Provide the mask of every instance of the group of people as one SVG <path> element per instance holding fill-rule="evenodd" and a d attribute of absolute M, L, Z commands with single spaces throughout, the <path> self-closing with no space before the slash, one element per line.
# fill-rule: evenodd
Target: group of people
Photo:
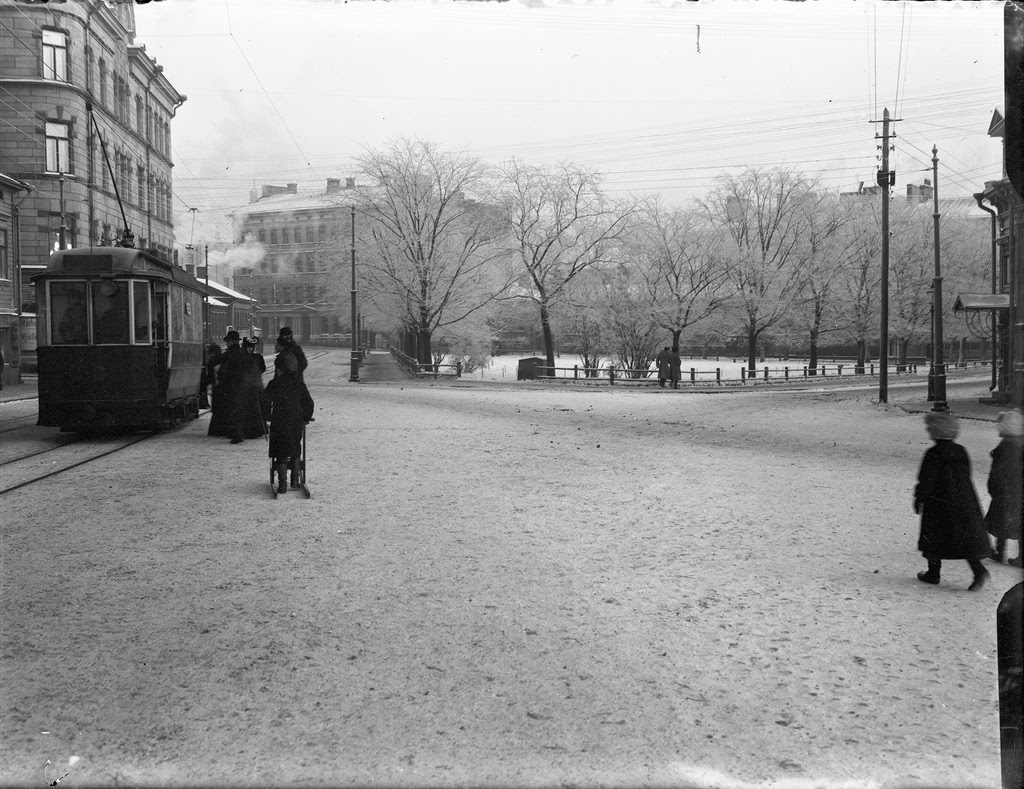
<path fill-rule="evenodd" d="M 917 573 L 918 580 L 931 584 L 939 584 L 942 560 L 966 560 L 973 573 L 970 591 L 980 590 L 991 576 L 981 559 L 1005 562 L 1007 540 L 1020 540 L 1024 503 L 1024 416 L 1017 410 L 1000 413 L 996 423 L 1000 441 L 991 453 L 992 463 L 987 483 L 991 500 L 988 512 L 984 515 L 972 480 L 970 460 L 966 449 L 955 441 L 960 432 L 956 417 L 946 412 L 929 412 L 924 419 L 928 435 L 936 443 L 924 454 L 914 494 L 914 511 L 921 515 L 918 547 L 927 562 L 927 570 Z M 1007 562 L 1021 567 L 1021 556 L 1018 548 L 1018 557 Z"/>
<path fill-rule="evenodd" d="M 674 346 L 672 348 L 664 347 L 662 351 L 658 353 L 655 359 L 658 371 L 659 386 L 664 388 L 666 384 L 666 380 L 670 382 L 672 388 L 678 389 L 681 376 L 681 358 L 678 347 Z"/>
<path fill-rule="evenodd" d="M 300 487 L 301 446 L 303 426 L 312 419 L 314 404 L 304 381 L 304 372 L 308 364 L 305 354 L 289 327 L 282 327 L 275 343 L 274 376 L 264 388 L 262 378 L 268 367 L 263 355 L 256 352 L 257 343 L 246 338 L 242 340 L 238 332 L 232 329 L 224 337 L 226 348 L 222 351 L 218 344 L 212 343 L 208 349 L 201 395 L 207 398 L 207 387 L 212 384 L 212 414 L 208 435 L 229 437 L 232 444 L 266 435 L 269 427 L 269 453 L 277 473 L 278 493 L 287 492 L 289 470 L 292 489 Z"/>

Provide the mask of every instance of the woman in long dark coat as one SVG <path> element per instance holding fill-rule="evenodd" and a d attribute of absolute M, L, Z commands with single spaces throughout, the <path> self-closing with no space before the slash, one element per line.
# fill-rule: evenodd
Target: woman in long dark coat
<path fill-rule="evenodd" d="M 980 560 L 990 555 L 990 548 L 983 524 L 980 503 L 972 481 L 970 460 L 964 447 L 954 442 L 960 430 L 956 418 L 945 412 L 930 412 L 924 417 L 929 437 L 936 442 L 924 455 L 914 495 L 914 511 L 922 515 L 918 546 L 928 563 L 928 571 L 918 573 L 918 579 L 926 583 L 939 584 L 942 559 L 962 559 L 968 562 L 975 576 L 969 590 L 980 590 L 990 576 Z"/>
<path fill-rule="evenodd" d="M 266 363 L 262 355 L 255 353 L 256 343 L 246 338 L 242 344 L 243 350 L 250 361 L 246 373 L 243 386 L 244 390 L 243 399 L 242 430 L 243 437 L 248 439 L 260 437 L 266 433 L 266 422 L 265 415 L 261 413 L 263 388 L 262 377 L 266 369 Z"/>
<path fill-rule="evenodd" d="M 1008 539 L 1020 540 L 1022 509 L 1024 501 L 1024 416 L 1019 411 L 1008 411 L 1000 414 L 997 420 L 997 427 L 1001 441 L 991 453 L 992 461 L 987 487 L 991 500 L 985 523 L 987 531 L 995 540 L 995 549 L 991 558 L 1000 562 L 1004 560 L 1005 544 Z"/>
<path fill-rule="evenodd" d="M 268 455 L 272 458 L 278 474 L 278 493 L 286 492 L 286 474 L 291 470 L 291 485 L 293 489 L 299 487 L 299 472 L 302 450 L 301 446 L 303 427 L 312 418 L 314 403 L 304 382 L 299 377 L 296 357 L 289 353 L 280 353 L 275 360 L 275 376 L 267 385 L 263 392 L 264 414 L 269 417 L 270 426 Z"/>

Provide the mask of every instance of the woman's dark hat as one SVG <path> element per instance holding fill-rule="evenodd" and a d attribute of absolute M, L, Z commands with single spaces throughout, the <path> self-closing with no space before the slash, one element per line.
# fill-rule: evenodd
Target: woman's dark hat
<path fill-rule="evenodd" d="M 223 338 L 225 342 L 235 341 L 239 341 L 240 337 L 239 332 L 235 330 L 230 330 Z"/>

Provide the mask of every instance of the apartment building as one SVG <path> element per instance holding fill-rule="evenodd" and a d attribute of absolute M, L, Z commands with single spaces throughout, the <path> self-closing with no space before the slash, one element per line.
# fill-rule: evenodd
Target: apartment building
<path fill-rule="evenodd" d="M 68 0 L 58 3 L 28 3 L 0 0 L 0 171 L 31 188 L 19 205 L 20 255 L 16 272 L 21 314 L 32 315 L 36 306 L 31 276 L 45 268 L 50 254 L 58 248 L 122 244 L 153 250 L 166 259 L 173 260 L 171 121 L 186 98 L 175 89 L 162 69 L 136 40 L 134 6 L 130 3 L 111 4 L 100 0 Z"/>

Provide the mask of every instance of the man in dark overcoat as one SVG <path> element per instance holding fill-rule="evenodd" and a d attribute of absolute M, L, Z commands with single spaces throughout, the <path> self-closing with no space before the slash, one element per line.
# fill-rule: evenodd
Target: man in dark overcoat
<path fill-rule="evenodd" d="M 246 384 L 250 374 L 251 357 L 240 348 L 240 334 L 232 329 L 224 337 L 226 348 L 216 369 L 217 390 L 223 403 L 218 408 L 220 420 L 216 426 L 212 419 L 209 435 L 225 435 L 230 437 L 232 445 L 244 441 L 243 429 L 246 410 L 245 405 Z M 215 393 L 215 404 L 218 399 Z"/>
<path fill-rule="evenodd" d="M 670 377 L 670 352 L 669 347 L 665 347 L 657 355 L 655 361 L 657 367 L 658 373 L 659 386 L 664 388 L 666 380 Z"/>
<path fill-rule="evenodd" d="M 970 460 L 964 447 L 954 441 L 960 431 L 956 417 L 944 412 L 929 412 L 925 418 L 926 428 L 930 438 L 936 443 L 925 452 L 914 493 L 914 511 L 921 515 L 918 548 L 928 563 L 928 572 L 918 572 L 918 579 L 926 583 L 939 584 L 942 559 L 962 559 L 968 562 L 975 576 L 969 590 L 981 590 L 990 576 L 980 560 L 990 555 L 991 549 L 983 526 L 981 506 L 972 480 Z"/>

